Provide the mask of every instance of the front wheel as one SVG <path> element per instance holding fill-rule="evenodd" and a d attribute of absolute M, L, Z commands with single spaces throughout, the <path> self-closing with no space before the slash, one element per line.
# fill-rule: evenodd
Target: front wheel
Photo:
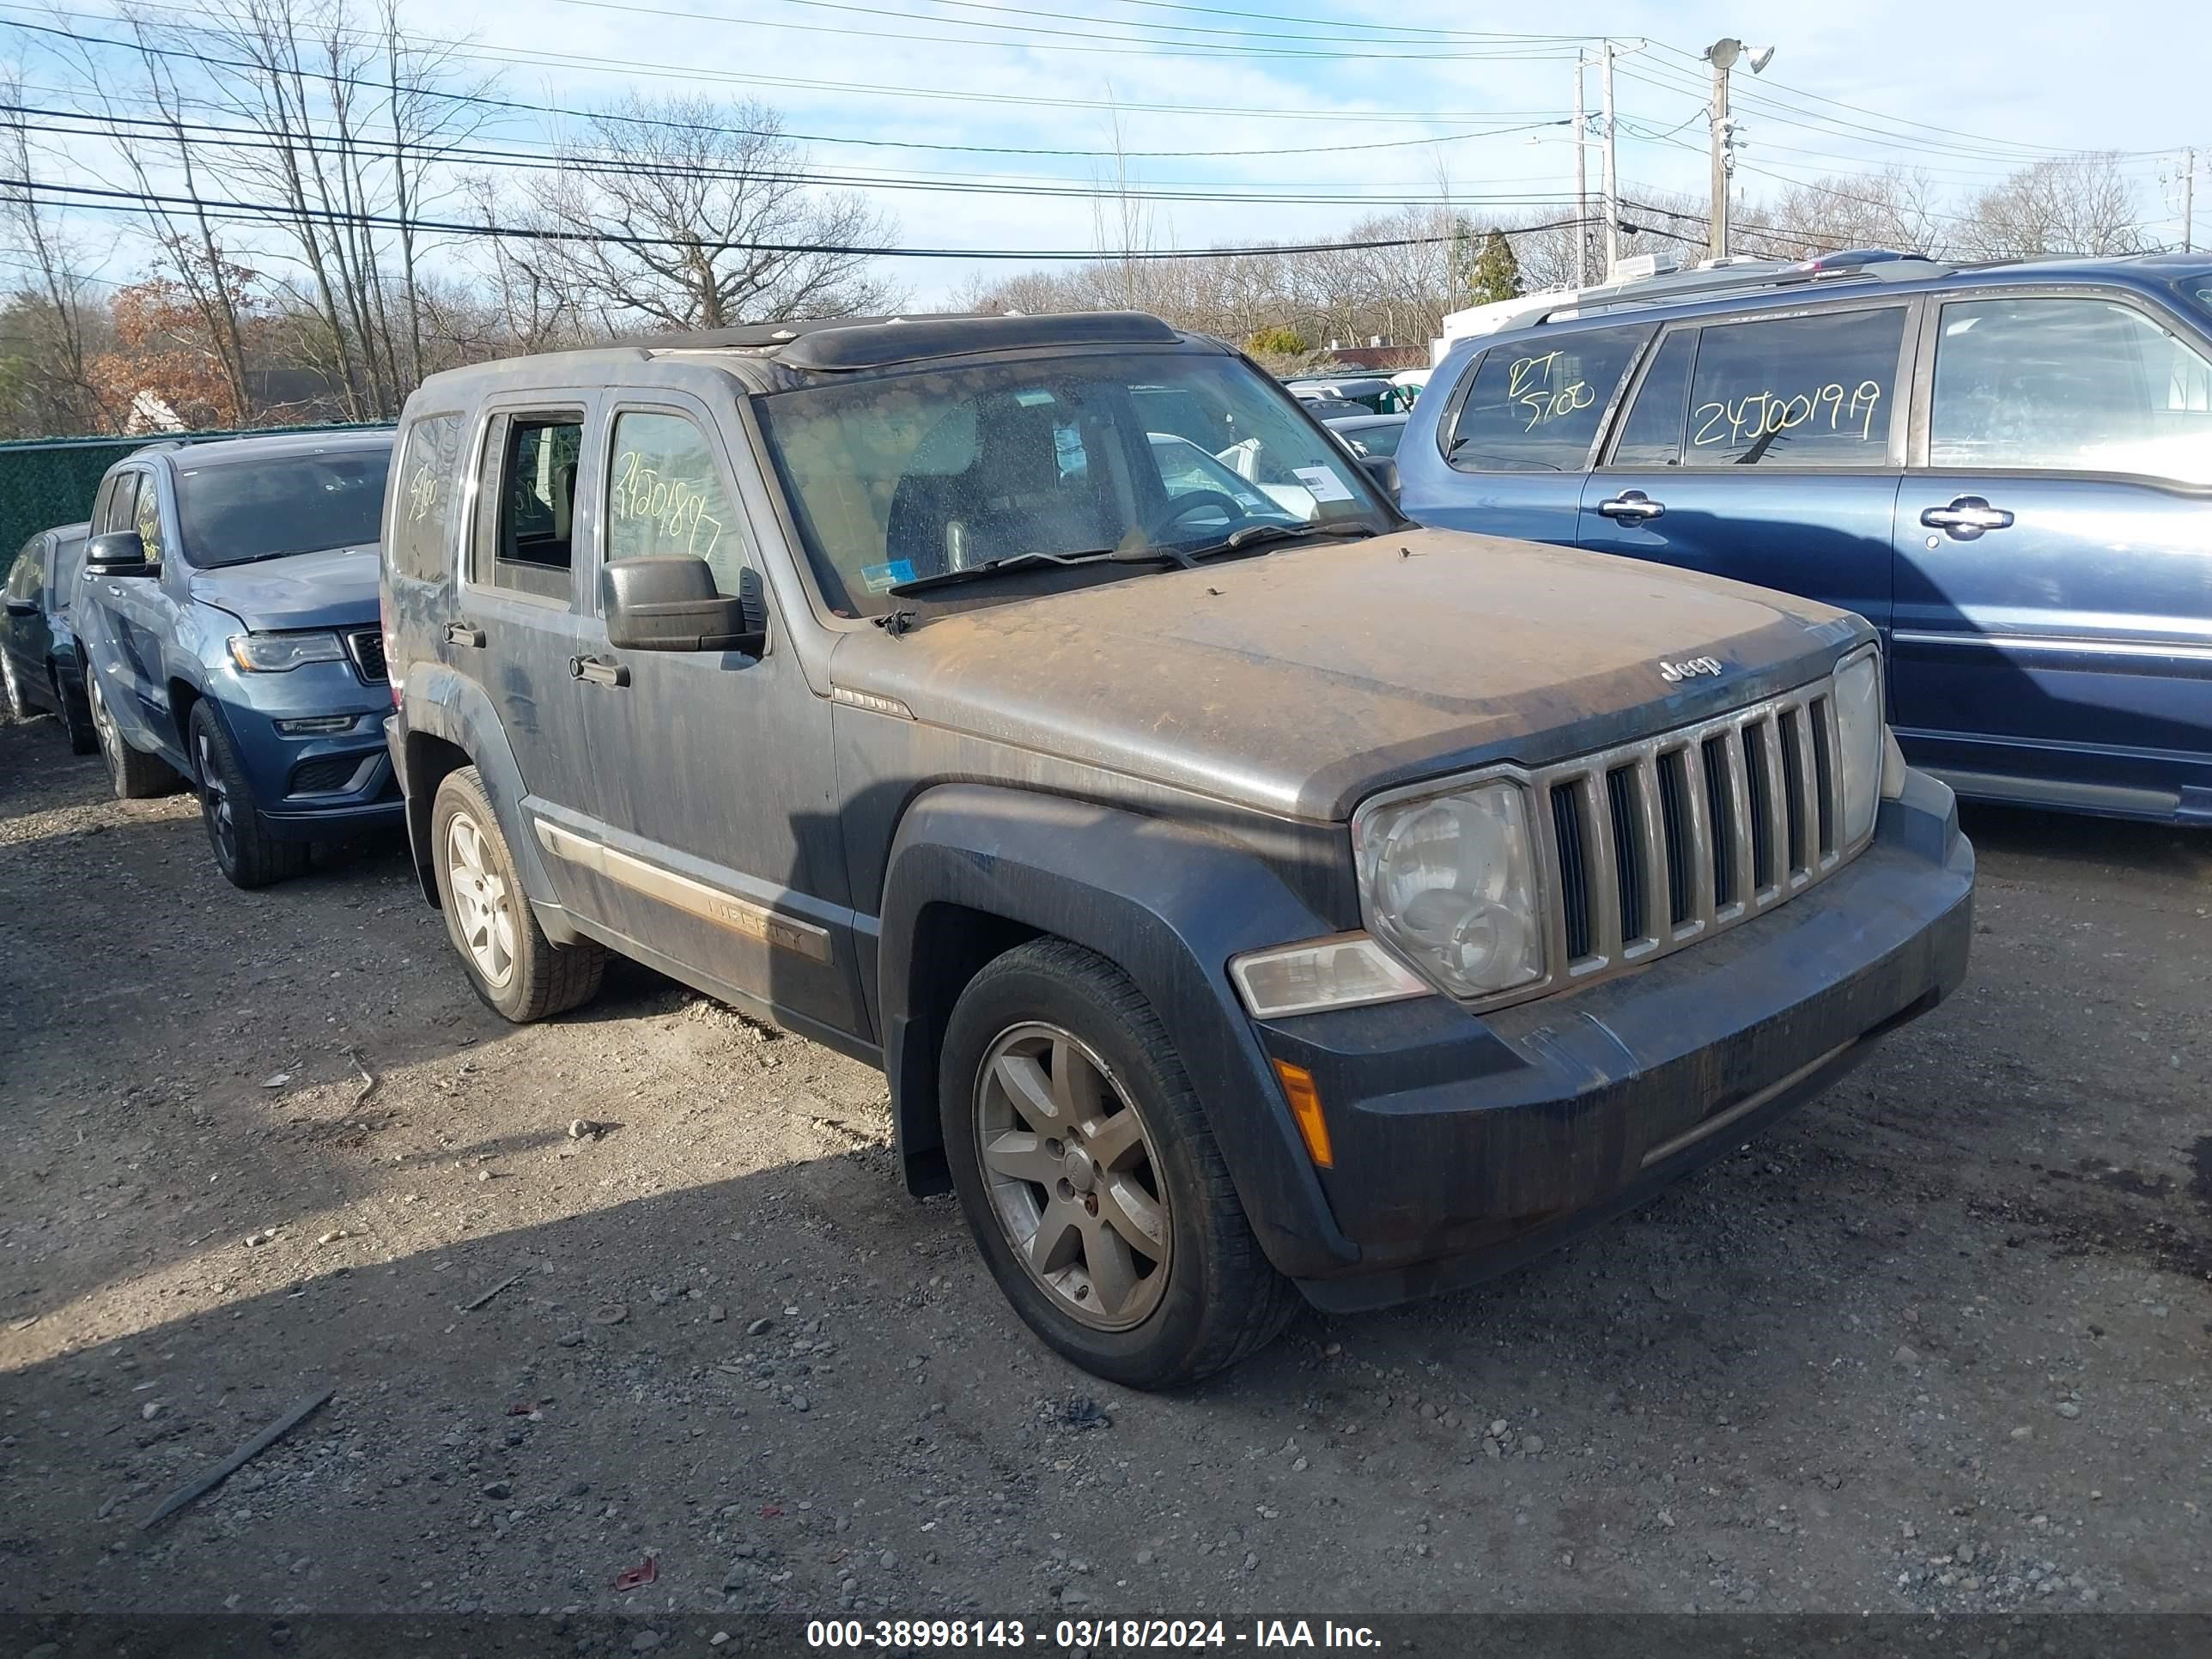
<path fill-rule="evenodd" d="M 583 1004 L 599 992 L 606 954 L 596 942 L 583 940 L 566 947 L 552 945 L 536 919 L 477 768 L 465 767 L 447 775 L 438 785 L 432 810 L 433 853 L 441 901 L 451 939 L 480 999 L 504 1018 L 520 1024 L 541 1019 Z"/>
<path fill-rule="evenodd" d="M 1182 1064 L 1148 1000 L 1114 964 L 1063 939 L 1028 943 L 990 963 L 963 991 L 946 1030 L 940 1082 L 942 1129 L 957 1191 L 986 1263 L 1024 1321 L 1050 1346 L 1079 1366 L 1112 1381 L 1146 1389 L 1187 1383 L 1237 1362 L 1274 1338 L 1296 1309 L 1295 1291 L 1263 1257 Z"/>
<path fill-rule="evenodd" d="M 52 681 L 55 702 L 64 724 L 71 754 L 80 756 L 92 755 L 100 748 L 99 738 L 93 723 L 88 701 L 82 692 L 72 693 L 58 673 L 54 672 Z"/>
<path fill-rule="evenodd" d="M 278 839 L 272 835 L 253 801 L 250 784 L 233 743 L 213 708 L 204 701 L 193 708 L 188 726 L 192 757 L 198 772 L 204 823 L 220 870 L 234 885 L 248 891 L 301 875 L 309 867 L 310 852 L 307 843 Z"/>
<path fill-rule="evenodd" d="M 0 704 L 12 720 L 21 721 L 29 720 L 34 712 L 25 694 L 14 664 L 3 649 L 0 647 Z"/>

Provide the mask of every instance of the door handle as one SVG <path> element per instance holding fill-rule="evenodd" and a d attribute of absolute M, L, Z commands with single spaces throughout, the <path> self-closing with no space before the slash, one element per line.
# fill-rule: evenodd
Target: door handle
<path fill-rule="evenodd" d="M 123 590 L 119 585 L 109 584 L 106 589 L 111 596 L 118 598 L 122 597 Z"/>
<path fill-rule="evenodd" d="M 1641 490 L 1627 490 L 1619 496 L 1601 501 L 1595 508 L 1600 514 L 1620 522 L 1639 523 L 1655 520 L 1664 514 L 1664 504 L 1651 500 Z"/>
<path fill-rule="evenodd" d="M 447 643 L 483 648 L 487 642 L 484 631 L 465 623 L 448 623 L 444 629 L 444 638 Z"/>
<path fill-rule="evenodd" d="M 601 659 L 579 656 L 569 659 L 569 671 L 573 678 L 591 684 L 618 688 L 627 687 L 629 683 L 629 672 L 626 666 Z"/>
<path fill-rule="evenodd" d="M 1972 540 L 1989 531 L 2010 527 L 2015 521 L 2012 512 L 1992 507 L 1985 499 L 1972 495 L 1956 498 L 1948 507 L 1926 508 L 1920 514 L 1920 523 L 1926 527 L 1946 530 L 1956 539 Z"/>

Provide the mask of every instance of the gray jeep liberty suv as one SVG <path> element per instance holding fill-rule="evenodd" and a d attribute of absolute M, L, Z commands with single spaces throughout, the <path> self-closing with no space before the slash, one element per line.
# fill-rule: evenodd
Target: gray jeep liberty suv
<path fill-rule="evenodd" d="M 1960 983 L 1967 958 L 1974 861 L 1945 787 L 1905 767 L 1884 726 L 1879 649 L 1863 620 L 1819 604 L 1632 561 L 1417 527 L 1290 396 L 1235 350 L 1137 314 L 797 323 L 538 356 L 434 375 L 408 402 L 386 504 L 383 605 L 395 714 L 386 727 L 420 875 L 480 996 L 511 1019 L 550 1016 L 592 995 L 610 948 L 883 1068 L 909 1190 L 957 1193 L 992 1273 L 1030 1327 L 1080 1366 L 1140 1388 L 1199 1377 L 1269 1340 L 1297 1304 L 1363 1309 L 1473 1281 L 1644 1199 L 1812 1095 Z"/>

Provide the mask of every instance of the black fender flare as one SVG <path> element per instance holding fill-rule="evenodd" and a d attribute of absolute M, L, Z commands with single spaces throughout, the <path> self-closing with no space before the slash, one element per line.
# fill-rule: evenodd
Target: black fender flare
<path fill-rule="evenodd" d="M 394 763 L 401 767 L 410 845 L 426 899 L 438 904 L 428 829 L 436 781 L 419 763 L 412 740 L 418 737 L 434 738 L 462 751 L 477 770 L 518 869 L 522 885 L 550 939 L 557 944 L 572 943 L 576 936 L 544 864 L 526 806 L 527 791 L 497 713 L 480 684 L 441 664 L 419 664 L 408 672 L 399 726 L 402 739 Z"/>
<path fill-rule="evenodd" d="M 931 910 L 975 912 L 1091 948 L 1121 967 L 1149 1000 L 1178 1050 L 1261 1247 L 1278 1269 L 1297 1278 L 1342 1269 L 1360 1254 L 1340 1231 L 1255 1030 L 1234 991 L 1226 964 L 1238 951 L 1335 933 L 1255 855 L 1227 837 L 1181 823 L 1042 793 L 988 785 L 945 784 L 919 795 L 904 813 L 887 862 L 878 964 L 896 1146 L 914 1191 L 942 1190 L 942 1146 L 937 1099 L 940 1012 L 951 1006 L 942 976 L 974 967 L 951 951 Z"/>

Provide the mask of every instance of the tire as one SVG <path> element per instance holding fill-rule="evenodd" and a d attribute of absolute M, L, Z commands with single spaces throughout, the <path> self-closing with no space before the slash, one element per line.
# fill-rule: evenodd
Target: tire
<path fill-rule="evenodd" d="M 941 1124 L 955 1187 L 985 1262 L 1020 1316 L 1048 1345 L 1083 1370 L 1145 1390 L 1184 1385 L 1236 1363 L 1273 1340 L 1297 1310 L 1296 1291 L 1264 1258 L 1181 1061 L 1151 1005 L 1122 972 L 1101 957 L 1065 940 L 1041 939 L 992 961 L 965 988 L 946 1027 L 939 1083 Z M 987 1168 L 984 1141 L 998 1156 Z"/>
<path fill-rule="evenodd" d="M 594 941 L 557 947 L 544 934 L 518 877 L 516 866 L 477 769 L 469 766 L 447 774 L 438 785 L 432 811 L 433 860 L 448 934 L 477 994 L 495 1012 L 517 1024 L 539 1020 L 582 1005 L 597 994 L 604 975 L 606 951 Z"/>
<path fill-rule="evenodd" d="M 100 746 L 98 736 L 93 724 L 88 702 L 82 695 L 72 696 L 64 684 L 58 672 L 49 669 L 55 700 L 72 754 L 83 757 L 96 752 Z"/>
<path fill-rule="evenodd" d="M 177 792 L 183 783 L 178 774 L 161 758 L 134 749 L 122 735 L 107 708 L 96 675 L 88 678 L 88 704 L 98 744 L 106 765 L 115 796 L 124 799 L 149 799 Z"/>
<path fill-rule="evenodd" d="M 32 718 L 36 712 L 27 699 L 14 664 L 3 647 L 0 647 L 0 703 L 9 719 L 15 721 L 24 721 Z"/>
<path fill-rule="evenodd" d="M 226 729 L 212 707 L 203 701 L 194 707 L 188 725 L 188 741 L 197 772 L 203 819 L 220 871 L 234 886 L 250 891 L 305 873 L 312 857 L 307 843 L 275 837 L 254 802 L 249 780 Z"/>

